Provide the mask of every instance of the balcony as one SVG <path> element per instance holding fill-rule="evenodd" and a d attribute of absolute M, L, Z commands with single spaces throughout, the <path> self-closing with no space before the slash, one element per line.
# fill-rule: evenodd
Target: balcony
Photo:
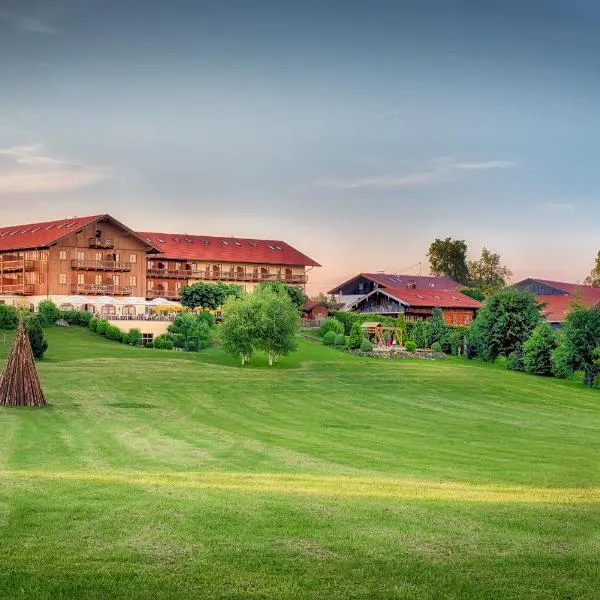
<path fill-rule="evenodd" d="M 303 284 L 307 283 L 307 275 L 296 275 L 281 273 L 253 273 L 226 271 L 193 271 L 192 279 L 212 280 L 232 282 L 239 281 L 250 282 L 273 281 L 279 281 L 292 284 Z"/>
<path fill-rule="evenodd" d="M 71 263 L 72 269 L 77 270 L 102 271 L 113 271 L 126 272 L 132 270 L 132 263 L 125 262 L 109 261 L 83 260 L 72 260 Z"/>
<path fill-rule="evenodd" d="M 3 272 L 13 272 L 34 271 L 34 261 L 30 260 L 24 260 L 2 260 L 0 263 L 0 270 Z"/>
<path fill-rule="evenodd" d="M 20 283 L 16 284 L 0 284 L 0 294 L 28 295 L 34 295 L 34 284 L 29 284 Z"/>
<path fill-rule="evenodd" d="M 181 279 L 189 279 L 195 277 L 198 271 L 194 271 L 185 269 L 166 269 L 149 268 L 147 271 L 147 277 L 154 278 Z"/>
<path fill-rule="evenodd" d="M 73 294 L 94 295 L 103 296 L 101 295 L 114 296 L 124 296 L 131 295 L 133 292 L 132 288 L 127 286 L 120 286 L 105 284 L 76 284 L 72 286 L 71 293 Z"/>
<path fill-rule="evenodd" d="M 89 238 L 89 247 L 97 249 L 114 249 L 114 240 L 110 239 L 107 239 L 99 237 L 98 238 L 94 237 L 95 238 Z"/>
<path fill-rule="evenodd" d="M 179 300 L 180 296 L 180 292 L 178 290 L 158 289 L 152 289 L 146 291 L 146 298 L 150 299 L 159 298 L 164 298 L 170 300 Z"/>

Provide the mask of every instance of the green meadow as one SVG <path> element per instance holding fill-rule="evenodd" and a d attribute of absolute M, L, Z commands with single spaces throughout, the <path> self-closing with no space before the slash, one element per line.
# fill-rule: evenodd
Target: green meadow
<path fill-rule="evenodd" d="M 216 347 L 194 354 L 133 348 L 107 341 L 81 328 L 48 329 L 49 351 L 38 367 L 50 405 L 42 409 L 1 409 L 0 417 L 0 598 L 254 599 L 351 598 L 486 599 L 598 599 L 600 590 L 600 391 L 584 388 L 580 382 L 539 378 L 464 359 L 390 361 L 356 357 L 301 339 L 299 351 L 269 369 L 263 356 L 243 368 Z M 10 335 L 0 333 L 0 359 L 7 357 Z"/>

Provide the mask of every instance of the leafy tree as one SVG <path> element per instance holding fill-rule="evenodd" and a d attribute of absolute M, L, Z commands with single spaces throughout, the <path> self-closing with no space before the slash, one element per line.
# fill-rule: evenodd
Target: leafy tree
<path fill-rule="evenodd" d="M 133 346 L 140 346 L 142 341 L 142 333 L 140 329 L 136 328 L 132 328 L 128 333 L 126 343 Z"/>
<path fill-rule="evenodd" d="M 199 308 L 207 310 L 215 310 L 222 307 L 228 296 L 240 297 L 243 294 L 241 286 L 233 284 L 198 282 L 184 288 L 181 293 L 180 301 L 182 305 L 192 309 Z"/>
<path fill-rule="evenodd" d="M 331 331 L 335 332 L 336 334 L 341 333 L 345 333 L 344 325 L 340 321 L 333 317 L 327 317 L 321 324 L 318 330 L 317 329 L 317 334 L 322 337 L 328 332 Z"/>
<path fill-rule="evenodd" d="M 18 311 L 14 307 L 3 304 L 0 304 L 0 329 L 7 330 L 13 330 L 17 327 L 19 320 L 19 315 Z"/>
<path fill-rule="evenodd" d="M 43 329 L 39 318 L 35 315 L 31 315 L 25 319 L 25 328 L 30 341 L 33 354 L 36 359 L 42 359 L 48 347 L 48 344 L 45 338 Z"/>
<path fill-rule="evenodd" d="M 172 337 L 166 334 L 161 334 L 155 338 L 154 343 L 154 348 L 158 349 L 171 350 L 174 348 L 174 343 Z"/>
<path fill-rule="evenodd" d="M 432 311 L 432 315 L 428 325 L 428 340 L 431 344 L 443 341 L 448 333 L 449 328 L 446 324 L 440 307 L 434 307 Z"/>
<path fill-rule="evenodd" d="M 460 290 L 460 294 L 461 293 L 471 298 L 480 302 L 485 302 L 485 295 L 480 289 L 476 288 L 467 288 Z"/>
<path fill-rule="evenodd" d="M 407 324 L 405 316 L 403 313 L 399 313 L 396 319 L 395 323 L 395 327 L 397 332 L 397 336 L 399 337 L 398 342 L 401 346 L 407 338 Z"/>
<path fill-rule="evenodd" d="M 270 282 L 261 282 L 257 287 L 264 289 L 269 289 L 278 294 L 287 294 L 300 311 L 304 308 L 307 298 L 302 288 L 298 287 L 299 286 L 287 285 L 278 281 L 272 281 Z"/>
<path fill-rule="evenodd" d="M 573 370 L 570 365 L 568 350 L 566 346 L 565 339 L 564 330 L 562 329 L 555 334 L 557 346 L 552 353 L 552 367 L 554 376 L 563 379 L 570 379 L 573 375 Z"/>
<path fill-rule="evenodd" d="M 478 315 L 470 329 L 468 336 L 469 344 L 475 346 L 478 354 L 485 360 L 494 360 L 500 356 L 508 357 L 515 352 L 522 350 L 522 345 L 531 335 L 534 329 L 541 321 L 541 308 L 534 295 L 530 293 L 508 289 L 497 292 L 488 299 L 484 308 L 480 310 Z"/>
<path fill-rule="evenodd" d="M 549 376 L 553 374 L 553 370 L 552 355 L 556 347 L 556 337 L 553 329 L 548 323 L 544 322 L 536 327 L 531 336 L 523 345 L 523 360 L 524 370 L 528 373 L 536 375 Z"/>
<path fill-rule="evenodd" d="M 313 300 L 318 303 L 323 305 L 328 308 L 331 308 L 336 305 L 335 297 L 329 296 L 323 292 L 319 292 Z"/>
<path fill-rule="evenodd" d="M 564 349 L 566 366 L 573 371 L 582 370 L 584 374 L 584 384 L 591 386 L 600 371 L 600 366 L 595 355 L 596 350 L 600 347 L 600 307 L 587 307 L 583 305 L 574 305 L 567 315 L 563 329 L 564 337 Z"/>
<path fill-rule="evenodd" d="M 362 328 L 360 323 L 356 322 L 352 326 L 349 337 L 348 344 L 349 349 L 356 349 L 360 347 L 361 343 L 364 338 Z"/>
<path fill-rule="evenodd" d="M 196 352 L 209 346 L 209 326 L 207 321 L 201 314 L 185 313 L 180 313 L 172 324 L 168 326 L 168 331 L 173 337 L 176 346 L 186 350 Z"/>
<path fill-rule="evenodd" d="M 432 242 L 429 248 L 428 255 L 431 271 L 434 275 L 441 276 L 445 276 L 464 285 L 468 285 L 469 278 L 466 258 L 467 254 L 467 246 L 464 240 L 454 240 L 449 237 L 445 239 L 437 239 Z"/>
<path fill-rule="evenodd" d="M 487 295 L 491 294 L 504 288 L 512 273 L 508 267 L 501 265 L 501 258 L 499 254 L 493 253 L 484 247 L 480 259 L 468 262 L 468 272 L 469 278 L 473 285 L 481 290 Z"/>
<path fill-rule="evenodd" d="M 54 325 L 55 322 L 61 318 L 61 312 L 54 302 L 47 300 L 42 300 L 38 306 L 38 316 L 42 327 L 48 327 Z"/>
<path fill-rule="evenodd" d="M 412 333 L 414 341 L 418 349 L 423 349 L 427 348 L 428 344 L 428 327 L 426 322 L 422 319 L 418 319 L 414 324 L 413 333 Z"/>
<path fill-rule="evenodd" d="M 268 354 L 269 367 L 271 366 L 276 358 L 288 354 L 297 348 L 295 337 L 299 329 L 299 316 L 297 307 L 292 301 L 288 295 L 279 294 L 267 289 L 258 289 L 252 294 L 258 296 L 259 309 L 259 334 L 255 342 L 258 349 L 262 350 Z"/>
<path fill-rule="evenodd" d="M 596 257 L 595 261 L 595 265 L 592 270 L 589 276 L 587 276 L 585 280 L 585 284 L 595 287 L 600 287 L 600 250 L 599 250 Z"/>
<path fill-rule="evenodd" d="M 260 301 L 254 293 L 239 299 L 229 296 L 223 307 L 223 323 L 220 328 L 220 335 L 223 349 L 226 353 L 236 357 L 241 357 L 243 365 L 248 362 L 256 348 L 257 340 L 259 336 L 259 321 Z"/>

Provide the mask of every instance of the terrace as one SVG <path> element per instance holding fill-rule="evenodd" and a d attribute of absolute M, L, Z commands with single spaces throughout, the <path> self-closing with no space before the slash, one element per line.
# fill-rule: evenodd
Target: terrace
<path fill-rule="evenodd" d="M 126 262 L 94 260 L 72 260 L 71 263 L 72 269 L 77 270 L 104 271 L 115 271 L 126 272 L 132 270 L 132 263 Z"/>
<path fill-rule="evenodd" d="M 71 291 L 73 294 L 96 295 L 102 295 L 115 296 L 119 295 L 124 296 L 132 294 L 132 288 L 127 286 L 120 286 L 108 284 L 74 284 Z"/>

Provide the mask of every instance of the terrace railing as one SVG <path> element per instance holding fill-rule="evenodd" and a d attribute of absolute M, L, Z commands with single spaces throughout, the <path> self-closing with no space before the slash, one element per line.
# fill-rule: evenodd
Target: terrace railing
<path fill-rule="evenodd" d="M 114 296 L 121 295 L 124 296 L 133 294 L 133 288 L 126 286 L 121 286 L 106 284 L 74 284 L 72 287 L 72 294 L 97 295 L 101 295 Z"/>
<path fill-rule="evenodd" d="M 132 270 L 132 263 L 116 261 L 79 260 L 71 260 L 72 269 L 79 270 L 110 271 L 119 271 L 124 272 Z"/>

